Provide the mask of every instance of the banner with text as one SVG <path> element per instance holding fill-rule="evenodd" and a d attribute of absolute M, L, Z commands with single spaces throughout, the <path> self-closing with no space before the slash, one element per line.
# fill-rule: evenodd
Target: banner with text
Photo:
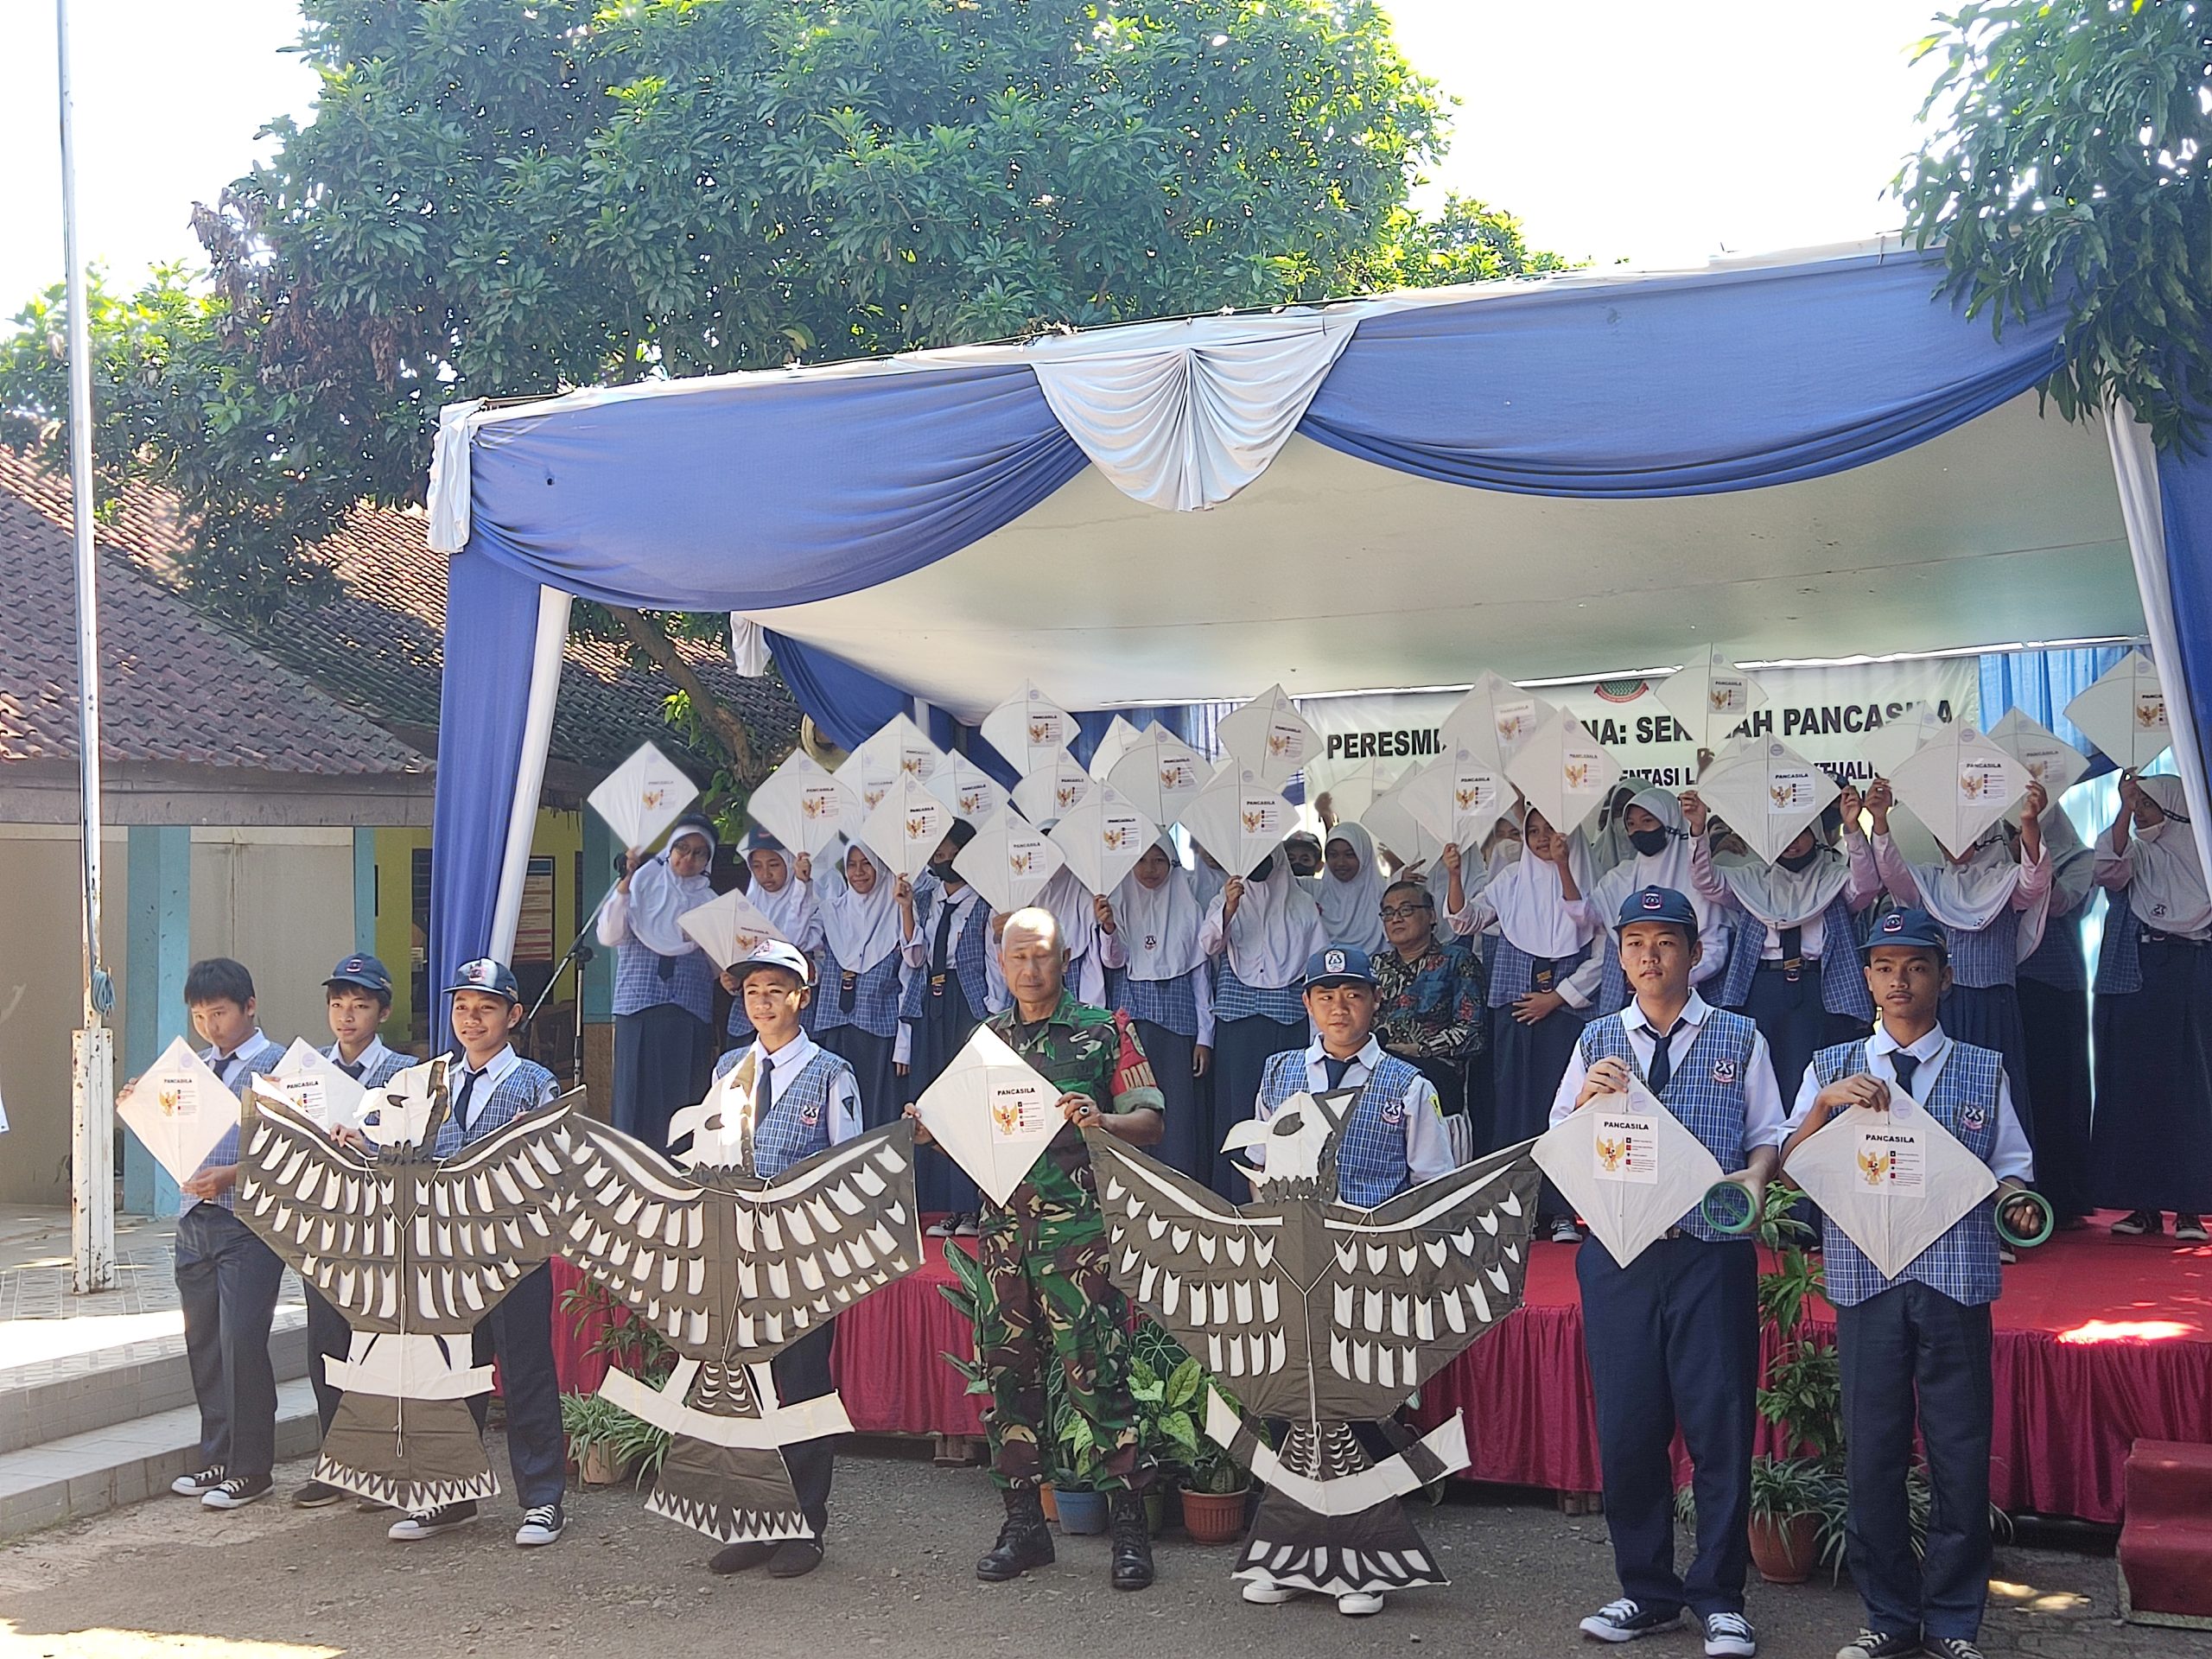
<path fill-rule="evenodd" d="M 1752 735 L 1778 737 L 1808 760 L 1844 778 L 1864 779 L 1873 771 L 1862 753 L 1865 734 L 1904 719 L 1916 721 L 1924 704 L 1940 719 L 1979 721 L 1979 659 L 1965 657 L 1753 671 L 1753 677 L 1769 701 L 1746 721 Z M 1664 676 L 1535 688 L 1535 695 L 1573 713 L 1613 755 L 1625 774 L 1670 787 L 1687 787 L 1696 779 L 1697 747 L 1656 694 Z M 1389 774 L 1440 753 L 1440 722 L 1464 694 L 1450 691 L 1390 693 L 1298 700 L 1300 711 L 1324 738 L 1324 759 L 1313 769 L 1323 779 L 1369 759 L 1383 761 Z"/>

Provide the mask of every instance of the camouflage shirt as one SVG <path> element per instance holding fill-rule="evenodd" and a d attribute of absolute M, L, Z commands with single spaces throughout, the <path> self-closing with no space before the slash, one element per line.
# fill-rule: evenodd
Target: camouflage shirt
<path fill-rule="evenodd" d="M 1089 1007 L 1064 991 L 1059 1004 L 1047 1020 L 1026 1026 L 1012 1006 L 984 1022 L 1038 1072 L 1062 1091 L 1085 1094 L 1110 1115 L 1164 1109 L 1164 1100 L 1133 1020 L 1128 1013 Z M 1061 1243 L 1103 1231 L 1103 1219 L 1096 1206 L 1091 1164 L 1080 1130 L 1065 1124 L 1027 1177 L 1010 1196 L 1006 1210 L 1028 1230 Z"/>

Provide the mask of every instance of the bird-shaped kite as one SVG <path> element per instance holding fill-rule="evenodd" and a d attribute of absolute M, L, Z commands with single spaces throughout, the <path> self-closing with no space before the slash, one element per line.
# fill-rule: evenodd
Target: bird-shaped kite
<path fill-rule="evenodd" d="M 449 1104 L 442 1057 L 396 1080 L 388 1115 L 410 1120 L 373 1151 L 340 1145 L 290 1103 L 248 1090 L 235 1213 L 346 1316 L 353 1333 L 347 1358 L 326 1362 L 327 1378 L 345 1392 L 315 1472 L 316 1478 L 408 1512 L 490 1497 L 499 1491 L 467 1402 L 493 1388 L 492 1367 L 474 1365 L 471 1332 L 517 1282 L 555 1253 L 556 1224 L 569 1186 L 582 1090 L 524 1114 L 446 1159 L 430 1154 Z M 423 1096 L 429 1109 L 407 1111 L 404 1096 Z"/>
<path fill-rule="evenodd" d="M 779 1401 L 769 1363 L 777 1353 L 868 1294 L 918 1267 L 924 1259 L 915 1197 L 912 1127 L 906 1120 L 838 1143 L 764 1181 L 751 1172 L 750 1080 L 733 1073 L 736 1084 L 675 1116 L 671 1135 L 692 1135 L 687 1168 L 622 1134 L 594 1123 L 584 1129 L 571 1209 L 563 1224 L 563 1254 L 667 1339 L 681 1357 L 668 1382 L 658 1390 L 622 1371 L 610 1370 L 601 1392 L 620 1407 L 672 1435 L 648 1509 L 728 1544 L 810 1537 L 781 1447 L 851 1430 L 842 1401 L 835 1392 L 787 1407 Z"/>
<path fill-rule="evenodd" d="M 1283 1446 L 1271 1451 L 1255 1424 L 1210 1389 L 1205 1430 L 1250 1467 L 1267 1489 L 1234 1576 L 1338 1596 L 1444 1582 L 1442 1573 L 1397 1499 L 1468 1464 L 1464 1421 L 1459 1414 L 1375 1465 L 1351 1426 L 1389 1421 L 1411 1392 L 1520 1304 L 1540 1176 L 1525 1144 L 1500 1151 L 1364 1211 L 1337 1200 L 1337 1143 L 1357 1091 L 1293 1096 L 1270 1119 L 1237 1125 L 1224 1149 L 1264 1145 L 1266 1169 L 1252 1169 L 1255 1200 L 1237 1207 L 1109 1134 L 1086 1130 L 1109 1231 L 1112 1280 L 1199 1359 L 1254 1418 L 1287 1421 Z"/>

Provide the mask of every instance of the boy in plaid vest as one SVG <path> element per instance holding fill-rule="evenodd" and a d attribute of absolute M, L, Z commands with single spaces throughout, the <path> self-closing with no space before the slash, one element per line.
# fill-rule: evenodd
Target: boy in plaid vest
<path fill-rule="evenodd" d="M 1952 985 L 1945 929 L 1924 910 L 1885 914 L 1865 945 L 1866 974 L 1881 1021 L 1872 1038 L 1820 1051 L 1799 1088 L 1783 1159 L 1836 1115 L 1859 1104 L 1881 1111 L 1916 1104 L 1990 1166 L 2000 1185 L 1893 1279 L 1885 1278 L 1833 1221 L 1824 1218 L 1827 1296 L 1836 1307 L 1848 1493 L 1847 1559 L 1866 1611 L 1866 1626 L 1837 1659 L 1897 1659 L 1923 1651 L 1939 1659 L 1975 1659 L 1992 1548 L 1987 1522 L 1992 1428 L 1991 1304 L 2000 1292 L 1997 1206 L 2018 1231 L 2032 1230 L 2038 1217 L 2024 1196 L 2033 1163 L 1999 1054 L 1949 1039 L 1938 1020 L 1939 1004 Z M 1916 1421 L 1924 1443 L 1933 1497 L 1923 1559 L 1915 1560 L 1906 1494 Z"/>
<path fill-rule="evenodd" d="M 1584 1246 L 1576 1256 L 1586 1346 L 1594 1389 L 1606 1514 L 1622 1595 L 1580 1623 L 1585 1637 L 1620 1643 L 1678 1626 L 1686 1608 L 1700 1621 L 1707 1656 L 1745 1659 L 1758 1653 L 1757 1635 L 1743 1613 L 1758 1354 L 1756 1252 L 1750 1237 L 1721 1235 L 1694 1208 L 1624 1268 L 1603 1249 Z M 1765 1040 L 1748 1018 L 1711 1007 L 1690 986 L 1700 949 L 1695 912 L 1686 894 L 1649 885 L 1624 899 L 1616 924 L 1618 953 L 1634 998 L 1620 1013 L 1593 1021 L 1583 1031 L 1553 1103 L 1554 1124 L 1596 1098 L 1622 1094 L 1637 1077 L 1760 1203 L 1783 1134 L 1783 1109 Z M 1675 1572 L 1671 1442 L 1679 1426 L 1693 1462 L 1698 1551 L 1686 1575 Z"/>

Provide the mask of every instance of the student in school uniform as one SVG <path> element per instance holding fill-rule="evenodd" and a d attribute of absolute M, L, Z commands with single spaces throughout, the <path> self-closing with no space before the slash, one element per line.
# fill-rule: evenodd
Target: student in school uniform
<path fill-rule="evenodd" d="M 1202 1143 L 1207 1183 L 1217 1194 L 1233 1200 L 1245 1197 L 1245 1183 L 1221 1147 L 1231 1125 L 1247 1117 L 1267 1060 L 1277 1053 L 1303 1048 L 1308 1024 L 1299 988 L 1306 962 L 1327 942 L 1317 902 L 1280 849 L 1243 877 L 1231 876 L 1199 929 L 1199 949 L 1217 960 L 1215 1010 L 1214 1095 Z"/>
<path fill-rule="evenodd" d="M 233 1214 L 240 1147 L 238 1126 L 233 1122 L 181 1188 L 174 1246 L 175 1267 L 190 1374 L 201 1421 L 196 1468 L 172 1481 L 171 1491 L 218 1511 L 245 1507 L 268 1495 L 272 1487 L 276 1389 L 268 1343 L 283 1269 L 280 1258 Z M 200 1057 L 226 1090 L 241 1096 L 253 1074 L 275 1072 L 284 1050 L 264 1036 L 256 1022 L 256 991 L 250 972 L 235 960 L 218 957 L 193 963 L 187 973 L 183 996 L 194 1028 L 207 1046 Z"/>
<path fill-rule="evenodd" d="M 1663 788 L 1638 789 L 1621 812 L 1620 823 L 1628 855 L 1583 891 L 1583 902 L 1592 926 L 1607 940 L 1605 952 L 1578 969 L 1573 985 L 1597 1017 L 1618 1013 L 1632 995 L 1611 938 L 1611 923 L 1628 894 L 1655 886 L 1686 893 L 1696 912 L 1701 950 L 1691 982 L 1710 1003 L 1727 1007 L 1719 997 L 1736 931 L 1733 910 L 1703 893 L 1694 881 L 1694 868 L 1704 838 L 1704 823 L 1693 830 L 1683 803 Z"/>
<path fill-rule="evenodd" d="M 906 972 L 904 949 L 918 937 L 912 893 L 856 842 L 849 844 L 817 898 L 823 934 L 819 995 L 811 995 L 804 1012 L 811 1016 L 811 1036 L 822 1047 L 850 1065 L 860 1088 L 862 1123 L 867 1128 L 880 1127 L 901 1116 L 911 1038 L 899 1016 Z M 802 855 L 798 861 L 801 880 L 811 882 L 810 860 Z"/>
<path fill-rule="evenodd" d="M 787 943 L 766 941 L 734 967 L 755 1038 L 750 1047 L 724 1055 L 715 1071 L 719 1078 L 750 1057 L 754 1067 L 753 1173 L 771 1181 L 793 1166 L 862 1132 L 862 1099 L 853 1068 L 843 1058 L 818 1045 L 803 1028 L 801 1016 L 815 989 L 812 963 Z M 804 1577 L 823 1562 L 836 1437 L 822 1437 L 781 1448 L 801 1511 L 814 1535 L 811 1538 L 728 1544 L 709 1560 L 709 1571 L 728 1575 L 765 1565 L 771 1578 Z M 789 1408 L 831 1393 L 835 1319 L 828 1319 L 773 1357 L 770 1364 L 779 1402 Z"/>
<path fill-rule="evenodd" d="M 2178 777 L 2127 775 L 2120 783 L 2122 812 L 2096 845 L 2094 876 L 2115 903 L 2106 921 L 2106 938 L 2133 950 L 2133 994 L 2099 996 L 2099 1084 L 2092 1148 L 2092 1198 L 2100 1205 L 2130 1211 L 2112 1230 L 2125 1236 L 2160 1233 L 2165 1211 L 2175 1213 L 2175 1237 L 2190 1244 L 2207 1241 L 2203 1216 L 2212 1211 L 2212 904 Z"/>
<path fill-rule="evenodd" d="M 550 1264 L 542 1264 L 520 1278 L 475 1327 L 471 1341 L 474 1365 L 499 1364 L 511 1470 L 523 1517 L 513 1542 L 524 1548 L 551 1545 L 563 1536 L 566 1452 L 551 1338 L 553 1304 Z M 450 1105 L 431 1145 L 433 1158 L 448 1159 L 520 1116 L 553 1103 L 559 1090 L 550 1071 L 517 1054 L 510 1039 L 524 1015 L 518 983 L 510 966 L 490 957 L 462 963 L 446 988 L 457 1053 L 447 1073 Z M 389 1526 L 387 1536 L 397 1542 L 418 1542 L 476 1521 L 479 1504 L 469 1500 L 409 1514 Z M 480 1431 L 488 1414 L 488 1395 L 475 1394 L 468 1401 Z"/>
<path fill-rule="evenodd" d="M 823 938 L 822 919 L 810 882 L 798 879 L 793 857 L 772 834 L 757 824 L 747 834 L 744 842 L 748 886 L 745 888 L 747 897 L 779 932 L 812 960 L 820 950 Z M 733 1000 L 726 1024 L 726 1048 L 743 1048 L 753 1040 L 734 973 L 725 969 L 720 981 Z M 810 1033 L 815 1014 L 810 1008 L 804 1020 Z"/>
<path fill-rule="evenodd" d="M 1470 938 L 1494 925 L 1499 936 L 1490 969 L 1487 991 L 1494 1109 L 1489 1152 L 1542 1134 L 1554 1091 L 1583 1029 L 1590 997 L 1572 981 L 1592 958 L 1595 928 L 1581 899 L 1586 873 L 1583 839 L 1555 832 L 1538 810 L 1526 807 L 1521 813 L 1522 855 L 1500 867 L 1478 893 L 1465 892 L 1460 849 L 1447 846 L 1440 857 L 1448 874 L 1447 918 L 1456 934 Z M 1581 1235 L 1561 1194 L 1547 1180 L 1540 1191 L 1537 1234 L 1560 1243 L 1578 1243 Z"/>
<path fill-rule="evenodd" d="M 2025 1232 L 2037 1218 L 2024 1199 L 2033 1161 L 1999 1053 L 1953 1039 L 1940 1021 L 1952 929 L 1919 908 L 1885 913 L 1865 946 L 1867 980 L 1881 1019 L 1872 1037 L 1821 1051 L 1802 1082 L 1788 1127 L 1783 1161 L 1834 1116 L 1853 1107 L 1926 1112 L 1992 1169 L 1999 1187 L 1891 1279 L 1884 1277 L 1834 1222 L 1824 1218 L 1825 1293 L 1836 1309 L 1848 1503 L 1846 1554 L 1866 1610 L 1866 1626 L 1836 1659 L 1894 1659 L 1924 1653 L 1936 1659 L 1976 1659 L 1992 1551 L 1988 1516 L 1993 1404 L 1991 1306 L 2001 1290 L 1996 1206 L 2015 1205 L 2011 1224 Z M 1907 1483 L 1918 1431 L 1934 1494 L 1923 1549 L 1915 1557 Z"/>
<path fill-rule="evenodd" d="M 955 860 L 977 833 L 971 822 L 956 817 L 919 880 L 910 886 L 916 928 L 903 947 L 908 972 L 901 1017 L 909 1030 L 912 1061 L 905 1094 L 911 1103 L 934 1083 L 994 1007 L 992 907 L 955 868 Z M 932 1148 L 917 1160 L 918 1202 L 924 1211 L 943 1214 L 929 1230 L 932 1236 L 976 1236 L 982 1201 L 976 1185 L 941 1149 Z"/>
<path fill-rule="evenodd" d="M 1096 896 L 1082 885 L 1073 871 L 1064 867 L 1050 878 L 1032 904 L 1052 911 L 1059 925 L 1060 937 L 1068 953 L 1066 976 L 1071 988 L 1085 1006 L 1100 1007 L 1107 1001 L 1107 971 L 1100 945 Z M 1055 820 L 1040 827 L 1049 831 Z"/>
<path fill-rule="evenodd" d="M 391 1010 L 392 981 L 384 964 L 373 956 L 353 955 L 338 963 L 324 982 L 327 1017 L 334 1040 L 322 1055 L 367 1090 L 378 1090 L 414 1063 L 411 1057 L 395 1052 L 384 1044 L 378 1031 Z M 304 1281 L 309 1344 L 314 1354 L 308 1368 L 322 1435 L 327 1436 L 343 1394 L 324 1375 L 327 1360 L 346 1361 L 350 1352 L 352 1332 L 344 1314 L 310 1282 Z M 295 1491 L 289 1502 L 296 1508 L 321 1508 L 346 1499 L 346 1490 L 312 1478 Z"/>
<path fill-rule="evenodd" d="M 2051 866 L 2043 849 L 2042 816 L 2050 803 L 2041 784 L 2028 785 L 2015 854 L 2008 826 L 2000 821 L 1963 855 L 1930 863 L 1910 863 L 1890 836 L 1888 821 L 1894 798 L 1886 779 L 1874 779 L 1866 795 L 1873 852 L 1888 892 L 1899 907 L 1924 909 L 1945 931 L 1951 982 L 1941 1013 L 1953 1039 L 1994 1050 L 2003 1056 L 2015 1109 L 2032 1142 L 2035 1128 L 2033 1095 L 2016 982 L 2024 939 L 2031 947 L 2039 935 L 2050 887 Z"/>
<path fill-rule="evenodd" d="M 1700 1624 L 1707 1656 L 1755 1656 L 1758 1637 L 1744 1614 L 1758 1359 L 1757 1253 L 1751 1236 L 1722 1235 L 1694 1208 L 1624 1268 L 1602 1248 L 1581 1249 L 1576 1264 L 1596 1407 L 1606 1516 L 1622 1595 L 1580 1623 L 1586 1637 L 1618 1644 L 1676 1627 L 1686 1608 Z M 1777 1166 L 1784 1111 L 1764 1039 L 1747 1017 L 1712 1007 L 1690 985 L 1700 945 L 1694 906 L 1678 890 L 1649 887 L 1625 898 L 1615 922 L 1618 953 L 1633 992 L 1629 1006 L 1584 1029 L 1557 1087 L 1551 1122 L 1640 1080 L 1758 1203 Z M 1675 1572 L 1672 1442 L 1679 1428 L 1692 1459 L 1697 1551 L 1687 1574 Z"/>
<path fill-rule="evenodd" d="M 612 1120 L 614 1127 L 656 1149 L 666 1146 L 671 1116 L 699 1098 L 714 1058 L 713 1006 L 715 971 L 712 962 L 681 927 L 682 917 L 715 898 L 709 874 L 717 842 L 714 826 L 702 816 L 689 813 L 672 827 L 664 852 L 647 857 L 633 849 L 625 856 L 628 869 L 602 906 L 596 926 L 600 944 L 616 950 L 614 1063 Z"/>
<path fill-rule="evenodd" d="M 1855 790 L 1846 788 L 1838 806 L 1791 840 L 1771 867 L 1755 860 L 1730 867 L 1715 864 L 1707 842 L 1707 809 L 1694 791 L 1681 798 L 1687 822 L 1694 833 L 1690 876 L 1700 896 L 1731 912 L 1745 939 L 1745 947 L 1732 953 L 1723 978 L 1705 986 L 1710 1001 L 1747 1014 L 1765 1037 L 1777 1077 L 1798 1078 L 1817 1051 L 1866 1033 L 1875 1013 L 1858 956 L 1858 918 L 1880 895 L 1884 885 L 1859 823 L 1862 804 Z"/>
<path fill-rule="evenodd" d="M 2082 1227 L 2091 1207 L 2088 1180 L 2092 1096 L 2088 981 L 2080 924 L 2094 892 L 2093 853 L 2082 841 L 2063 804 L 2053 801 L 2040 817 L 2045 856 L 2051 868 L 2050 894 L 2040 940 L 2018 963 L 2016 988 L 2024 1026 L 2025 1065 L 2034 1081 L 2037 1185 L 2051 1205 L 2057 1226 Z"/>
<path fill-rule="evenodd" d="M 1134 1020 L 1166 1103 L 1165 1134 L 1153 1154 L 1192 1179 L 1203 1180 L 1210 1172 L 1213 1149 L 1200 1140 L 1209 1120 L 1199 1109 L 1198 1089 L 1211 1063 L 1216 1031 L 1210 964 L 1198 941 L 1204 914 L 1165 835 L 1146 852 L 1112 893 L 1095 901 L 1099 955 L 1107 970 L 1107 1008 L 1125 1013 Z"/>
<path fill-rule="evenodd" d="M 1370 954 L 1382 947 L 1382 893 L 1389 880 L 1382 870 L 1374 839 L 1363 827 L 1355 822 L 1338 824 L 1326 834 L 1322 876 L 1316 896 L 1325 935 L 1332 943 L 1351 945 Z"/>

